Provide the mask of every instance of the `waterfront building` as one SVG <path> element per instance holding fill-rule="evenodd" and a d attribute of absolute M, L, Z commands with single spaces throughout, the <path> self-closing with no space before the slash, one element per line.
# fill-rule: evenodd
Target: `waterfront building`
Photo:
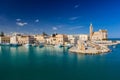
<path fill-rule="evenodd" d="M 18 44 L 18 41 L 17 36 L 13 35 L 15 36 L 11 36 L 10 39 L 10 43 L 13 44 Z"/>
<path fill-rule="evenodd" d="M 50 36 L 47 40 L 46 38 L 47 44 L 54 44 L 52 45 L 60 44 L 64 45 L 65 44 L 68 42 L 68 38 L 67 35 L 61 34 L 57 34 L 53 36 Z"/>
<path fill-rule="evenodd" d="M 10 37 L 8 36 L 0 36 L 0 43 L 10 43 Z"/>
<path fill-rule="evenodd" d="M 43 35 L 34 35 L 35 42 L 41 43 L 45 43 L 46 41 L 46 37 Z"/>
<path fill-rule="evenodd" d="M 86 34 L 83 34 L 79 35 L 79 40 L 84 41 L 85 41 L 89 40 L 89 36 Z"/>
<path fill-rule="evenodd" d="M 100 29 L 99 31 L 95 32 L 93 32 L 93 27 L 91 23 L 90 25 L 90 40 L 98 41 L 101 40 L 99 41 L 103 40 L 107 40 L 107 33 L 108 35 L 107 30 L 102 30 Z"/>
<path fill-rule="evenodd" d="M 10 43 L 13 44 L 33 44 L 34 42 L 34 37 L 33 36 L 25 35 L 13 35 L 10 39 Z"/>
<path fill-rule="evenodd" d="M 18 43 L 21 44 L 33 44 L 34 42 L 34 37 L 32 36 L 27 35 L 24 35 L 16 37 L 18 38 Z"/>
<path fill-rule="evenodd" d="M 79 37 L 76 35 L 66 35 L 68 36 L 68 40 L 70 44 L 76 44 Z"/>

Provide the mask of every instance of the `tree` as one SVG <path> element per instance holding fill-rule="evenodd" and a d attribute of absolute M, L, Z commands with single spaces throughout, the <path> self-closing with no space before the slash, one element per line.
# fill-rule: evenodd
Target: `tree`
<path fill-rule="evenodd" d="M 52 37 L 55 37 L 56 35 L 57 34 L 52 34 Z"/>
<path fill-rule="evenodd" d="M 4 36 L 4 32 L 2 32 L 1 31 L 0 36 Z"/>
<path fill-rule="evenodd" d="M 47 35 L 44 31 L 42 34 L 44 36 L 48 36 L 48 33 Z"/>

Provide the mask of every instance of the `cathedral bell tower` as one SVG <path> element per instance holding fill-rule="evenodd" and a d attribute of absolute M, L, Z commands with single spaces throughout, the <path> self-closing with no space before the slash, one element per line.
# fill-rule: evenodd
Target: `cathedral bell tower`
<path fill-rule="evenodd" d="M 93 31 L 93 27 L 91 23 L 90 25 L 90 40 L 92 40 Z"/>

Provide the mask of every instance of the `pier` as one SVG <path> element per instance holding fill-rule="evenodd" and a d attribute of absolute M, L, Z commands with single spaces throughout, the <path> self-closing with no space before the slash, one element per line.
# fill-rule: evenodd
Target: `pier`
<path fill-rule="evenodd" d="M 85 42 L 81 42 L 77 43 L 80 45 L 77 45 L 75 48 L 75 46 L 68 50 L 71 52 L 85 54 L 97 54 L 106 53 L 111 51 L 108 47 L 108 46 L 101 44 L 97 44 L 94 42 L 89 41 Z"/>

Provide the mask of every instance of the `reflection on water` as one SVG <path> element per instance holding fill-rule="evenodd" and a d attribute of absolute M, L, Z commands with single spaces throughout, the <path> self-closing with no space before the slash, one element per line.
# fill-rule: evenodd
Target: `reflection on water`
<path fill-rule="evenodd" d="M 43 48 L 37 47 L 27 47 L 23 46 L 19 47 L 12 47 L 6 46 L 8 47 L 2 46 L 0 46 L 0 53 L 2 57 L 2 53 L 4 55 L 6 55 L 6 53 L 9 55 L 8 58 L 9 56 L 8 60 L 9 58 L 12 62 L 13 63 L 19 61 L 20 64 L 21 62 L 21 64 L 26 62 L 30 62 L 34 61 L 35 62 L 42 61 L 46 60 L 47 62 L 50 58 L 51 61 L 55 59 L 58 60 L 63 60 L 63 64 L 65 60 L 66 61 L 68 61 L 66 62 L 70 64 L 72 62 L 70 61 L 75 61 L 80 62 L 80 60 L 84 60 L 85 59 L 85 55 L 76 54 L 72 53 L 68 53 L 68 49 L 64 47 L 60 48 L 56 47 L 41 47 Z"/>
<path fill-rule="evenodd" d="M 102 63 L 107 59 L 105 58 L 111 56 L 111 55 L 113 52 L 105 54 L 97 55 L 85 55 L 74 53 L 69 53 L 68 49 L 64 47 L 60 48 L 56 47 L 41 47 L 43 48 L 37 47 L 24 47 L 26 46 L 17 47 L 1 46 L 0 47 L 0 54 L 1 58 L 3 56 L 6 58 L 3 58 L 3 60 L 7 58 L 7 60 L 9 59 L 13 61 L 13 64 L 15 60 L 16 62 L 19 61 L 22 63 L 23 60 L 23 63 L 27 62 L 31 62 L 33 60 L 35 62 L 42 61 L 46 60 L 46 61 L 50 59 L 51 61 L 55 59 L 56 60 L 63 60 L 63 64 L 65 60 L 66 61 L 68 61 L 66 62 L 70 64 L 74 61 L 78 63 L 80 63 L 84 61 L 85 62 L 89 60 L 89 62 L 92 61 L 90 62 L 95 62 L 95 60 L 101 63 Z M 119 46 L 115 46 L 117 47 L 112 50 L 114 51 L 118 51 L 118 49 L 120 46 L 118 45 Z"/>
<path fill-rule="evenodd" d="M 119 45 L 115 47 L 117 48 L 111 48 L 113 51 L 111 53 L 100 55 L 85 55 L 74 53 L 69 53 L 67 48 L 63 48 L 47 47 L 40 48 L 38 47 L 31 47 L 27 48 L 23 46 L 19 47 L 0 46 L 0 80 L 33 80 L 37 78 L 39 80 L 63 80 L 61 77 L 61 76 L 66 78 L 66 80 L 107 80 L 120 80 L 114 78 L 119 78 L 120 72 L 120 55 L 119 48 L 120 50 L 120 45 Z M 3 75 L 5 79 L 1 79 L 1 78 Z M 42 77 L 43 79 L 40 78 Z"/>
<path fill-rule="evenodd" d="M 10 47 L 10 50 L 11 56 L 24 55 L 28 56 L 29 50 L 29 48 L 23 47 Z"/>
<path fill-rule="evenodd" d="M 0 56 L 2 53 L 2 47 L 0 45 Z"/>
<path fill-rule="evenodd" d="M 60 58 L 62 59 L 71 61 L 74 60 L 78 62 L 86 60 L 88 60 L 88 59 L 92 61 L 93 60 L 95 59 L 92 57 L 95 56 L 97 57 L 94 58 L 99 58 L 101 61 L 104 61 L 104 57 L 105 58 L 104 55 L 99 55 L 98 57 L 97 56 L 97 55 L 90 56 L 92 55 L 85 55 L 74 53 L 69 53 L 68 49 L 65 47 L 60 48 L 56 47 L 41 47 L 43 48 L 37 47 L 26 47 L 24 46 L 18 47 L 0 46 L 0 53 L 2 57 L 2 54 L 8 53 L 9 57 L 14 60 L 15 59 L 20 60 L 21 58 L 29 61 L 30 59 L 34 60 L 32 59 L 36 60 L 36 58 L 39 58 L 40 61 L 40 57 L 45 57 L 43 58 L 49 57 Z M 104 56 L 102 57 L 100 56 Z"/>

